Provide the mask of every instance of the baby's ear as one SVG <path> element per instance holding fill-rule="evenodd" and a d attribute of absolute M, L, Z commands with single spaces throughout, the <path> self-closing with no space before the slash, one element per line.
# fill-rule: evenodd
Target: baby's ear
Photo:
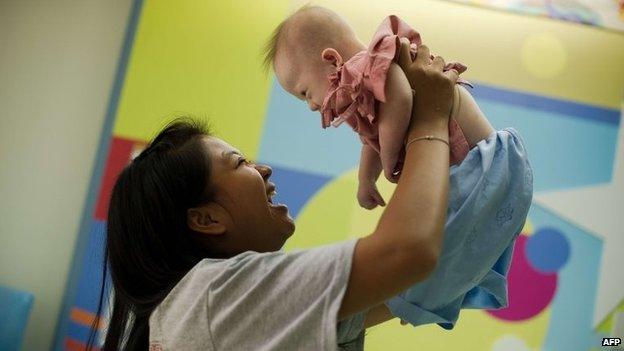
<path fill-rule="evenodd" d="M 323 61 L 330 63 L 334 66 L 337 67 L 341 66 L 343 64 L 343 60 L 340 54 L 333 48 L 328 48 L 324 49 L 321 55 Z"/>

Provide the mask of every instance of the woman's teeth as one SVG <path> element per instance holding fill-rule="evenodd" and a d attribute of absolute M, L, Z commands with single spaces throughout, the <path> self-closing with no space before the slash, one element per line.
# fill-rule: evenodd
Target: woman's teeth
<path fill-rule="evenodd" d="M 273 198 L 277 193 L 276 191 L 272 191 L 269 195 L 268 193 L 268 202 L 272 204 L 275 202 L 273 202 Z"/>

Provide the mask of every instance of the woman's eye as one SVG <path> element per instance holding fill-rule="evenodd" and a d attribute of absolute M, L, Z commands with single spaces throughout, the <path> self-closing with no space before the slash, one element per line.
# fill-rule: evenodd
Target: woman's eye
<path fill-rule="evenodd" d="M 253 163 L 245 158 L 239 158 L 238 165 L 245 164 L 250 164 Z"/>

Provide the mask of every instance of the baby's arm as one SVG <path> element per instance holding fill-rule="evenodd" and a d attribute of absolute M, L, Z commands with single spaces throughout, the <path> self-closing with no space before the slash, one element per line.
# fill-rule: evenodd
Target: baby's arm
<path fill-rule="evenodd" d="M 468 90 L 459 84 L 455 88 L 455 93 L 451 117 L 456 119 L 471 149 L 480 141 L 487 138 L 494 130 L 494 129 L 485 116 Z"/>
<path fill-rule="evenodd" d="M 381 171 L 381 162 L 378 154 L 372 147 L 367 144 L 363 144 L 362 147 L 358 175 L 358 187 L 357 198 L 360 205 L 362 207 L 369 210 L 374 208 L 378 205 L 381 206 L 385 206 L 385 202 L 377 190 L 376 183 Z"/>
<path fill-rule="evenodd" d="M 412 107 L 412 91 L 408 81 L 403 72 L 397 64 L 392 63 L 387 74 L 385 89 L 386 102 L 380 104 L 378 114 L 380 153 L 381 162 L 385 177 L 390 181 L 396 183 L 398 178 L 392 174 L 400 153 L 404 145 L 405 134 L 409 125 Z"/>
<path fill-rule="evenodd" d="M 361 150 L 359 170 L 358 177 L 358 182 L 370 182 L 375 183 L 377 180 L 381 171 L 381 164 L 379 156 L 375 150 L 369 145 L 364 143 Z"/>

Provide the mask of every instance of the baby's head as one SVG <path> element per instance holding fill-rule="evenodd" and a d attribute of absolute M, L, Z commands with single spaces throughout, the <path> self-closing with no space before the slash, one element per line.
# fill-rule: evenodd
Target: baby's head
<path fill-rule="evenodd" d="M 273 67 L 278 81 L 287 92 L 308 103 L 310 109 L 314 111 L 320 109 L 329 87 L 328 74 L 335 72 L 337 66 L 365 48 L 358 40 L 353 30 L 342 18 L 332 11 L 321 7 L 311 6 L 305 6 L 283 21 L 275 30 L 266 45 L 264 62 L 266 67 Z"/>

